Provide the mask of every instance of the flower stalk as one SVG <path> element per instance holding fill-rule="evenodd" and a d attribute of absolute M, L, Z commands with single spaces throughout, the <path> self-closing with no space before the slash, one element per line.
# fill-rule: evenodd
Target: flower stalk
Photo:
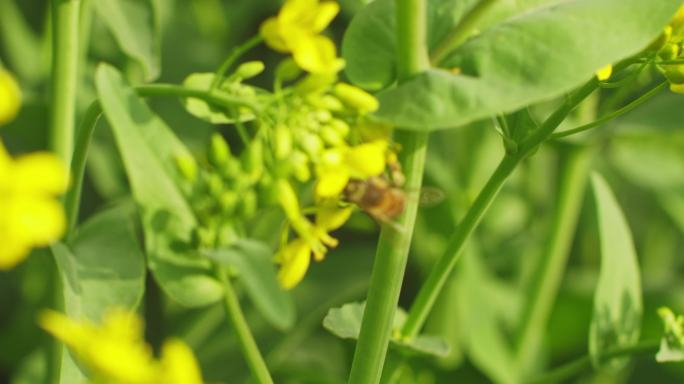
<path fill-rule="evenodd" d="M 392 321 L 395 313 L 405 269 L 419 202 L 410 199 L 407 203 L 403 214 L 398 219 L 396 224 L 404 230 L 400 231 L 389 225 L 383 225 L 376 253 L 367 300 L 366 308 L 353 360 L 349 383 L 379 383 L 391 334 Z M 398 0 L 397 5 L 397 20 L 399 80 L 403 81 L 429 67 L 426 44 L 426 4 L 424 0 Z M 402 164 L 406 177 L 406 188 L 410 190 L 418 190 L 422 183 L 428 136 L 426 132 L 407 132 L 398 130 L 395 139 L 402 147 Z"/>

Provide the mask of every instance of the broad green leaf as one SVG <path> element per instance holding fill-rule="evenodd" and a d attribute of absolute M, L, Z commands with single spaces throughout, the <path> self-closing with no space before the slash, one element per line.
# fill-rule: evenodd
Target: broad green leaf
<path fill-rule="evenodd" d="M 116 1 L 106 0 L 94 0 L 92 4 L 95 11 L 111 32 L 120 48 L 126 55 L 141 65 L 145 74 L 145 80 L 150 81 L 156 79 L 160 72 L 160 48 L 158 10 L 155 0 L 120 0 Z"/>
<path fill-rule="evenodd" d="M 360 332 L 365 306 L 365 302 L 361 303 L 348 303 L 338 308 L 333 308 L 329 310 L 323 321 L 324 328 L 338 337 L 348 339 L 357 339 Z M 420 335 L 410 340 L 402 340 L 395 338 L 391 338 L 392 345 L 408 352 L 414 352 L 441 357 L 447 356 L 449 350 L 449 346 L 443 339 L 435 336 L 424 335 Z M 398 308 L 393 319 L 393 331 L 399 332 L 406 319 L 406 313 L 400 308 Z"/>
<path fill-rule="evenodd" d="M 200 119 L 213 124 L 225 124 L 234 123 L 235 119 L 230 116 L 228 112 L 217 109 L 208 103 L 202 100 L 194 98 L 184 98 L 183 103 L 187 112 Z M 215 77 L 215 73 L 195 73 L 188 76 L 183 83 L 185 87 L 203 90 L 209 90 Z M 253 120 L 255 116 L 252 111 L 243 107 L 238 108 L 240 117 L 239 120 L 243 122 Z"/>
<path fill-rule="evenodd" d="M 145 247 L 148 258 L 148 266 L 164 291 L 173 299 L 188 307 L 204 306 L 219 300 L 223 293 L 221 285 L 211 274 L 209 261 L 200 257 L 190 244 L 191 232 L 197 225 L 196 219 L 178 187 L 180 176 L 173 168 L 173 157 L 187 153 L 187 150 L 161 119 L 157 117 L 123 80 L 120 74 L 112 66 L 102 65 L 96 70 L 96 84 L 99 98 L 105 115 L 114 133 L 131 185 L 134 198 L 139 206 L 145 238 Z"/>
<path fill-rule="evenodd" d="M 55 244 L 52 248 L 63 280 L 64 302 L 65 313 L 72 318 L 99 322 L 103 314 L 112 308 L 122 308 L 133 310 L 138 306 L 144 292 L 145 268 L 144 256 L 134 230 L 131 210 L 116 206 L 94 216 L 80 227 L 76 237 L 70 246 L 61 243 Z M 61 374 L 62 382 L 83 382 L 83 374 L 72 359 L 68 352 L 63 355 Z"/>
<path fill-rule="evenodd" d="M 450 70 L 433 69 L 418 75 L 399 86 L 381 92 L 378 96 L 381 103 L 378 117 L 403 128 L 412 130 L 441 129 L 458 126 L 496 114 L 510 112 L 531 104 L 551 99 L 571 90 L 590 78 L 597 69 L 636 53 L 645 47 L 658 35 L 674 14 L 680 4 L 679 0 L 658 0 L 645 2 L 641 0 L 573 0 L 535 9 L 486 30 L 459 47 L 442 65 Z M 377 44 L 392 44 L 385 40 L 377 41 L 375 36 L 369 34 L 366 38 Z M 367 63 L 366 72 L 373 73 L 372 65 Z M 386 82 L 377 81 L 372 84 L 377 89 L 380 82 L 384 86 Z M 382 57 L 382 52 L 373 52 L 374 57 Z M 361 79 L 360 85 L 366 85 L 370 80 Z M 353 68 L 353 57 L 349 57 L 350 67 Z M 382 17 L 391 17 L 392 13 Z"/>
<path fill-rule="evenodd" d="M 295 317 L 294 303 L 290 295 L 281 289 L 278 283 L 271 248 L 266 244 L 258 241 L 247 239 L 241 239 L 230 247 L 209 251 L 203 254 L 208 258 L 212 259 L 223 265 L 233 267 L 238 273 L 246 293 L 259 311 L 269 323 L 278 328 L 284 330 L 291 328 L 294 323 Z"/>
<path fill-rule="evenodd" d="M 623 213 L 610 188 L 600 174 L 596 173 L 591 176 L 597 213 L 601 252 L 601 266 L 598 283 L 594 295 L 594 307 L 589 338 L 589 351 L 595 365 L 600 364 L 602 354 L 608 350 L 633 345 L 638 341 L 641 327 L 642 307 L 640 272 L 631 233 Z M 625 359 L 615 360 L 610 365 L 619 366 L 625 363 Z"/>
<path fill-rule="evenodd" d="M 393 83 L 396 77 L 396 41 L 395 0 L 376 0 L 355 15 L 345 34 L 342 46 L 342 53 L 347 63 L 344 71 L 353 83 L 370 90 L 379 90 Z M 434 49 L 439 43 L 462 18 L 465 13 L 476 4 L 479 0 L 428 0 L 428 46 Z M 543 3 L 547 3 L 551 0 L 519 0 L 515 1 L 498 1 L 483 20 L 479 23 L 479 27 L 483 28 L 507 17 Z"/>

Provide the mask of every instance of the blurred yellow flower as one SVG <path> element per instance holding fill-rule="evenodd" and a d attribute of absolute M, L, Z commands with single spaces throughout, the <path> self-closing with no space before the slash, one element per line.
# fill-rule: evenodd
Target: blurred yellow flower
<path fill-rule="evenodd" d="M 66 190 L 68 182 L 67 172 L 61 161 L 54 155 L 43 152 L 33 153 L 19 157 L 15 160 L 10 157 L 0 141 L 0 213 L 0 270 L 12 268 L 26 257 L 32 248 L 46 246 L 61 237 L 66 227 L 66 221 L 62 206 L 56 198 Z"/>
<path fill-rule="evenodd" d="M 388 144 L 387 140 L 377 140 L 371 142 L 365 143 L 352 147 L 344 147 L 328 149 L 323 153 L 321 162 L 317 168 L 318 181 L 316 185 L 315 192 L 317 198 L 330 198 L 338 196 L 344 189 L 351 178 L 364 180 L 370 177 L 379 175 L 385 170 Z"/>
<path fill-rule="evenodd" d="M 134 313 L 119 309 L 115 309 L 104 315 L 102 324 L 98 326 L 86 321 L 75 321 L 60 313 L 51 311 L 44 312 L 39 320 L 41 326 L 71 349 L 74 354 L 90 373 L 92 382 L 101 383 L 134 384 L 201 384 L 202 380 L 200 370 L 193 353 L 185 343 L 176 339 L 167 340 L 162 347 L 161 359 L 154 359 L 151 347 L 145 343 L 143 336 L 143 321 Z"/>
<path fill-rule="evenodd" d="M 0 67 L 0 125 L 3 125 L 13 119 L 17 114 L 21 105 L 21 94 L 19 86 L 11 75 Z"/>
<path fill-rule="evenodd" d="M 286 53 L 291 52 L 296 63 L 303 69 L 312 73 L 335 73 L 343 67 L 344 61 L 336 56 L 336 48 L 332 40 L 320 34 L 330 23 L 339 11 L 339 5 L 334 1 L 304 0 L 287 0 L 277 16 L 268 19 L 262 24 L 260 32 L 269 46 L 275 50 Z"/>

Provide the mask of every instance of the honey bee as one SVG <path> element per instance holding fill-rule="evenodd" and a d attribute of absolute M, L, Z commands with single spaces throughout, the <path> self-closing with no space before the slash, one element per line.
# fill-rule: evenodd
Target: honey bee
<path fill-rule="evenodd" d="M 376 176 L 363 180 L 353 179 L 349 181 L 343 192 L 343 197 L 345 201 L 355 204 L 362 210 L 378 221 L 385 223 L 392 223 L 404 210 L 406 199 L 404 191 L 387 178 L 383 176 Z"/>

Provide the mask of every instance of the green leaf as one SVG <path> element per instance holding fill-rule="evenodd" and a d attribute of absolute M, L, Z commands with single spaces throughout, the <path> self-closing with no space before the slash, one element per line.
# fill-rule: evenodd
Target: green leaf
<path fill-rule="evenodd" d="M 59 268 L 63 283 L 65 313 L 72 318 L 99 322 L 104 314 L 113 307 L 133 310 L 138 306 L 144 292 L 145 270 L 144 256 L 134 230 L 131 210 L 120 206 L 116 206 L 94 216 L 80 227 L 76 237 L 70 246 L 60 243 L 53 245 L 52 249 Z M 82 382 L 83 374 L 74 362 L 69 354 L 64 354 L 61 369 L 62 382 Z"/>
<path fill-rule="evenodd" d="M 395 0 L 376 0 L 361 11 L 353 18 L 345 34 L 342 45 L 342 54 L 346 61 L 345 73 L 353 83 L 370 90 L 380 90 L 394 82 L 396 77 L 396 43 Z M 428 45 L 432 50 L 462 18 L 465 13 L 480 0 L 428 0 Z M 549 2 L 549 0 L 518 0 L 514 1 L 499 1 L 489 11 L 487 16 L 477 25 L 481 28 L 540 4 Z"/>
<path fill-rule="evenodd" d="M 294 303 L 291 296 L 281 289 L 278 283 L 275 267 L 273 261 L 271 248 L 265 243 L 249 239 L 241 239 L 229 247 L 205 252 L 203 255 L 223 265 L 233 267 L 238 272 L 240 280 L 244 285 L 246 293 L 259 311 L 269 323 L 278 328 L 284 330 L 291 328 L 295 320 L 295 312 Z"/>
<path fill-rule="evenodd" d="M 607 350 L 632 346 L 638 341 L 641 327 L 642 311 L 641 285 L 638 262 L 630 230 L 624 215 L 609 186 L 599 174 L 595 172 L 592 176 L 592 184 L 595 198 L 601 249 L 601 267 L 598 284 L 594 296 L 594 307 L 589 338 L 589 350 L 594 364 L 598 365 L 602 354 Z M 616 367 L 623 365 L 626 359 L 613 360 L 609 364 Z"/>
<path fill-rule="evenodd" d="M 236 119 L 230 116 L 229 112 L 220 110 L 206 102 L 200 99 L 194 98 L 183 98 L 183 104 L 188 113 L 204 121 L 214 124 L 227 124 L 234 123 Z M 202 90 L 209 90 L 215 78 L 215 73 L 193 73 L 186 78 L 183 83 L 185 87 Z M 237 109 L 239 110 L 239 121 L 246 122 L 255 119 L 254 113 L 246 108 L 242 107 Z M 221 92 L 220 89 L 215 92 Z"/>
<path fill-rule="evenodd" d="M 323 321 L 323 327 L 333 334 L 341 338 L 357 340 L 360 332 L 365 306 L 365 302 L 361 303 L 348 303 L 338 308 L 333 308 L 329 310 Z M 417 353 L 442 357 L 446 356 L 449 352 L 449 346 L 442 338 L 434 336 L 420 335 L 409 340 L 403 340 L 393 337 L 391 341 L 394 346 L 409 353 Z M 398 308 L 393 319 L 393 333 L 398 333 L 401 329 L 406 319 L 406 313 L 400 308 Z"/>
<path fill-rule="evenodd" d="M 645 2 L 641 0 L 574 0 L 535 9 L 484 31 L 457 49 L 443 64 L 447 68 L 459 68 L 456 75 L 449 70 L 433 69 L 418 75 L 397 87 L 382 92 L 378 95 L 381 105 L 377 117 L 408 130 L 444 129 L 458 126 L 493 115 L 510 112 L 535 103 L 551 99 L 571 90 L 590 78 L 601 67 L 632 55 L 647 46 L 662 30 L 681 4 L 678 0 L 660 0 Z M 356 34 L 351 37 L 356 45 L 362 37 L 378 45 L 392 45 L 388 38 L 372 34 L 365 28 L 366 35 Z M 351 74 L 354 70 L 354 56 L 364 54 L 382 57 L 382 53 L 357 49 L 348 59 Z M 376 80 L 361 79 L 360 85 L 386 85 L 387 79 Z M 385 15 L 374 15 L 374 24 L 380 24 L 378 17 L 394 17 L 392 12 Z M 367 64 L 365 71 L 370 74 L 375 72 L 373 65 Z M 359 80 L 350 75 L 353 81 Z"/>
<path fill-rule="evenodd" d="M 92 4 L 95 11 L 111 32 L 120 48 L 126 55 L 141 65 L 145 74 L 145 80 L 150 81 L 156 79 L 160 73 L 160 47 L 158 11 L 156 1 L 152 0 L 121 0 L 117 1 L 105 0 L 94 0 Z"/>
<path fill-rule="evenodd" d="M 157 117 L 123 80 L 120 74 L 112 66 L 100 65 L 96 72 L 96 84 L 99 98 L 105 115 L 114 133 L 141 216 L 149 268 L 164 291 L 172 298 L 185 306 L 192 307 L 208 305 L 220 299 L 223 294 L 222 285 L 212 276 L 209 261 L 200 257 L 190 244 L 191 232 L 197 225 L 196 219 L 178 187 L 181 177 L 172 165 L 172 157 L 187 154 L 187 150 L 161 119 Z"/>

